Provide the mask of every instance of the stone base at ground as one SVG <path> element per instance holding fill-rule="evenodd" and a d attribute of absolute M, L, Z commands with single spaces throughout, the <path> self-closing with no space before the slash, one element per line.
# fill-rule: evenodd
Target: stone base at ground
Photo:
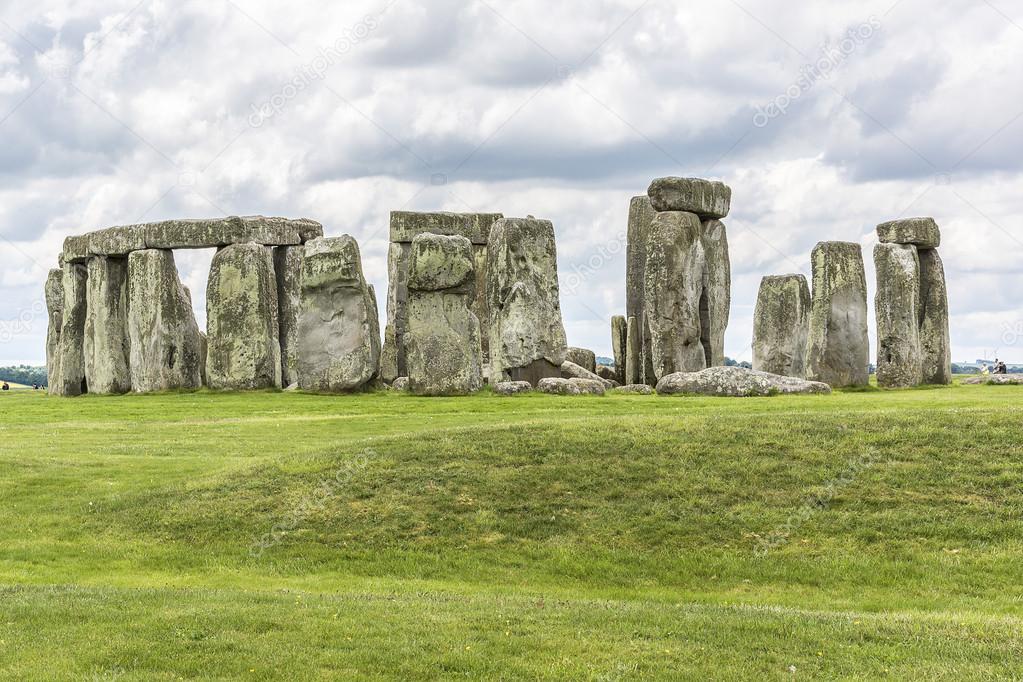
<path fill-rule="evenodd" d="M 591 380 L 574 378 L 570 379 L 548 378 L 540 381 L 537 388 L 540 392 L 555 395 L 605 395 L 605 386 L 600 382 Z"/>
<path fill-rule="evenodd" d="M 631 384 L 616 388 L 614 393 L 640 395 L 650 395 L 654 394 L 654 389 L 646 384 Z"/>
<path fill-rule="evenodd" d="M 971 377 L 962 380 L 961 383 L 965 385 L 1023 385 L 1023 374 L 1008 374 L 1004 375 L 983 375 Z"/>
<path fill-rule="evenodd" d="M 500 382 L 493 387 L 494 393 L 499 395 L 508 396 L 531 392 L 534 386 L 527 382 L 521 381 L 519 382 Z"/>
<path fill-rule="evenodd" d="M 678 373 L 662 378 L 656 388 L 658 395 L 695 395 L 725 397 L 759 397 L 783 394 L 830 394 L 832 389 L 827 384 L 790 377 L 785 377 L 738 367 L 716 367 L 693 373 Z"/>

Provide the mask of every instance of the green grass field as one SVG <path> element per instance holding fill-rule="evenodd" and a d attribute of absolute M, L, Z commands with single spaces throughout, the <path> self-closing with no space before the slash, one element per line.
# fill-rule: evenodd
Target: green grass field
<path fill-rule="evenodd" d="M 19 391 L 0 399 L 0 665 L 2 679 L 797 679 L 1020 679 L 1023 674 L 1023 395 L 1017 387 L 956 387 L 941 389 L 741 400 L 612 396 L 426 399 L 390 394 L 335 397 L 274 393 L 223 395 L 209 393 L 64 400 Z"/>

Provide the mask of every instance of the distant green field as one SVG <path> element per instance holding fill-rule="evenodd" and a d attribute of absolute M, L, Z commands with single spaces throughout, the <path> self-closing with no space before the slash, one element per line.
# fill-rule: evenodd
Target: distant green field
<path fill-rule="evenodd" d="M 940 389 L 761 399 L 494 397 L 431 400 L 391 394 L 333 397 L 277 393 L 234 395 L 208 393 L 67 400 L 14 391 L 0 401 L 0 673 L 3 679 L 729 679 L 1019 679 L 1023 667 L 1023 393 L 1018 387 L 960 386 Z"/>

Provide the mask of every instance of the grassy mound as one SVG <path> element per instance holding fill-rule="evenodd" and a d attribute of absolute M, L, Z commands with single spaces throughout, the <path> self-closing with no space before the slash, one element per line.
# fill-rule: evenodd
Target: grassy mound
<path fill-rule="evenodd" d="M 387 394 L 338 397 L 266 393 L 243 395 L 195 394 L 61 400 L 23 392 L 0 402 L 0 493 L 5 502 L 0 529 L 0 673 L 5 677 L 116 676 L 120 679 L 199 677 L 426 677 L 602 679 L 816 675 L 963 679 L 1015 674 L 1023 642 L 1018 587 L 1023 581 L 1023 447 L 1019 433 L 1023 394 L 1006 387 L 974 387 L 743 400 L 651 397 L 559 398 L 541 395 L 429 400 Z"/>

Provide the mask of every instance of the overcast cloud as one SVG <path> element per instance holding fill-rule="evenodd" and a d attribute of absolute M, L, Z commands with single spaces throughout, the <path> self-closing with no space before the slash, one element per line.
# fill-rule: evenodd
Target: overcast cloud
<path fill-rule="evenodd" d="M 763 275 L 809 271 L 809 252 L 820 239 L 862 242 L 872 292 L 874 225 L 898 217 L 934 215 L 943 229 L 942 251 L 950 282 L 954 360 L 994 355 L 1023 364 L 1023 77 L 1023 7 L 1008 0 L 889 0 L 850 2 L 623 0 L 359 0 L 282 3 L 265 0 L 3 0 L 0 6 L 0 363 L 43 363 L 46 316 L 41 300 L 46 271 L 55 266 L 64 236 L 105 226 L 169 218 L 257 214 L 315 218 L 329 235 L 352 234 L 360 241 L 366 270 L 381 296 L 386 289 L 387 223 L 389 210 L 493 211 L 552 219 L 557 229 L 565 315 L 570 343 L 610 354 L 609 317 L 625 312 L 625 230 L 629 200 L 663 174 L 721 178 L 733 187 L 733 211 L 728 224 L 733 266 L 733 308 L 726 349 L 731 357 L 749 360 L 753 305 Z M 204 322 L 205 283 L 211 252 L 179 252 L 177 261 Z"/>

